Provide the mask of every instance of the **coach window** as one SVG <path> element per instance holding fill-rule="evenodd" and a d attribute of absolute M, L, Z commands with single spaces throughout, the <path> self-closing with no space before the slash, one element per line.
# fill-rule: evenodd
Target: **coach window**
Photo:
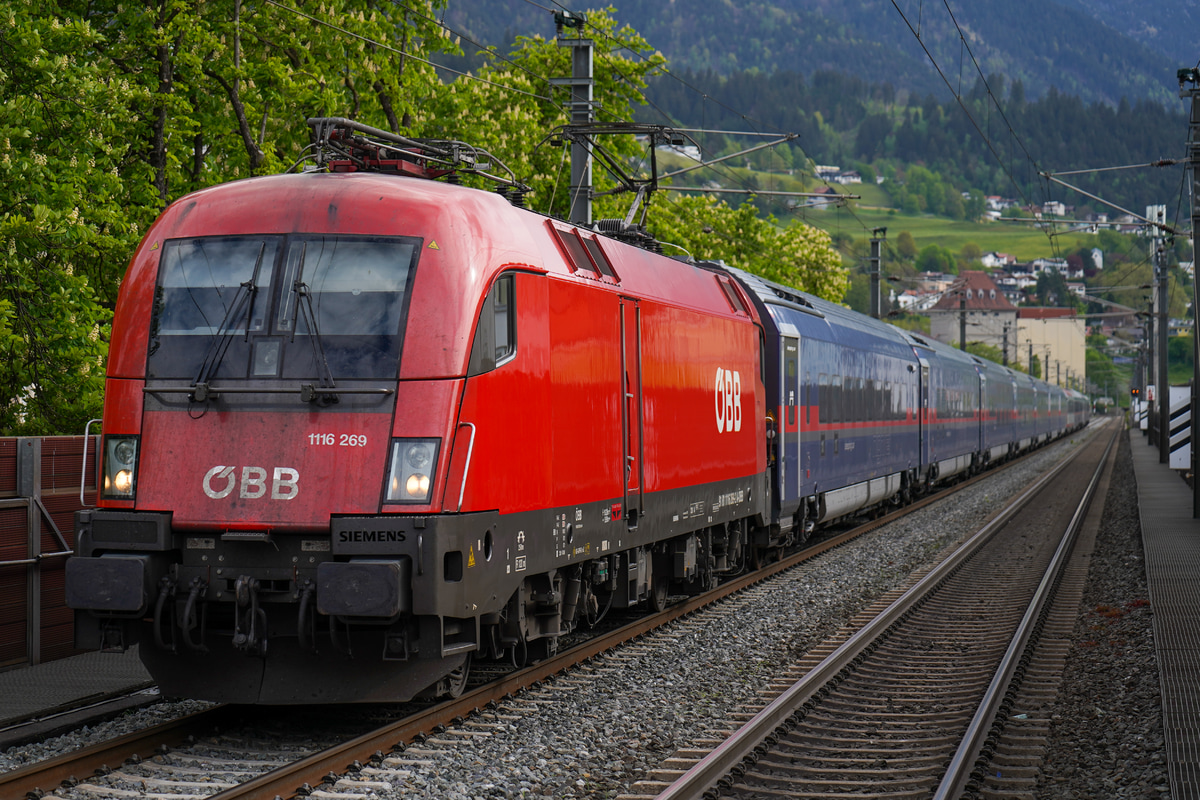
<path fill-rule="evenodd" d="M 819 373 L 818 378 L 817 392 L 815 397 L 811 399 L 812 404 L 817 407 L 817 416 L 818 424 L 826 424 L 831 421 L 832 412 L 829 410 L 830 406 L 830 383 L 828 374 L 823 373 Z"/>
<path fill-rule="evenodd" d="M 807 396 L 804 404 L 805 414 L 805 425 L 811 425 L 811 410 L 812 406 L 816 401 L 814 395 L 814 388 L 811 381 L 811 373 L 807 371 L 804 374 L 804 383 L 805 391 Z"/>
<path fill-rule="evenodd" d="M 506 274 L 497 279 L 484 301 L 475 333 L 468 374 L 472 376 L 488 372 L 514 358 L 516 343 L 516 324 L 514 278 L 512 274 Z"/>

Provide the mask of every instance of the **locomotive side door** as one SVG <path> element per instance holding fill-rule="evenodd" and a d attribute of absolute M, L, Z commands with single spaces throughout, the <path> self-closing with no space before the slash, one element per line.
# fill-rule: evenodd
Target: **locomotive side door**
<path fill-rule="evenodd" d="M 642 398 L 642 372 L 640 338 L 640 308 L 637 300 L 622 297 L 620 301 L 621 379 L 621 392 L 624 487 L 624 515 L 630 528 L 636 527 L 642 512 L 642 498 L 641 491 L 643 475 L 642 449 L 643 431 Z"/>

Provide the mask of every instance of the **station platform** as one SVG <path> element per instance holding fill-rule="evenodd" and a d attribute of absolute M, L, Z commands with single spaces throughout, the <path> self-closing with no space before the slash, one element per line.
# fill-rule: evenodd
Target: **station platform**
<path fill-rule="evenodd" d="M 1193 493 L 1181 477 L 1166 464 L 1159 464 L 1159 448 L 1150 446 L 1140 431 L 1129 431 L 1133 464 L 1138 486 L 1138 499 L 1161 688 L 1171 797 L 1175 800 L 1200 799 L 1200 519 L 1192 518 Z"/>
<path fill-rule="evenodd" d="M 48 717 L 59 711 L 93 703 L 99 703 L 153 686 L 153 682 L 142 664 L 136 646 L 123 653 L 90 652 L 41 664 L 11 669 L 0 673 L 0 747 L 5 740 L 4 729 L 33 716 Z M 133 698 L 128 704 L 135 705 L 143 701 Z"/>

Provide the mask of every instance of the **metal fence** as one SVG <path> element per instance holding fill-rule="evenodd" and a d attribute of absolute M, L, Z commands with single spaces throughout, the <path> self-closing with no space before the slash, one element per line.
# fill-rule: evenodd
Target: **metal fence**
<path fill-rule="evenodd" d="M 0 437 L 0 669 L 25 664 L 35 664 L 75 654 L 73 646 L 73 613 L 64 603 L 64 564 L 74 547 L 73 515 L 79 508 L 95 503 L 95 460 L 98 437 Z M 81 480 L 86 481 L 81 499 Z M 86 443 L 87 466 L 83 464 Z"/>

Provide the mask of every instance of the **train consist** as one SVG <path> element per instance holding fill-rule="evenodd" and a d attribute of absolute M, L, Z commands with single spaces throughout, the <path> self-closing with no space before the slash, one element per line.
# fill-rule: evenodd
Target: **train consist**
<path fill-rule="evenodd" d="M 489 192 L 437 180 L 483 156 L 459 145 L 410 142 L 342 120 L 315 120 L 324 171 L 242 180 L 195 193 L 171 205 L 150 229 L 127 270 L 114 319 L 103 424 L 99 505 L 77 515 L 77 555 L 68 561 L 66 591 L 80 648 L 122 649 L 134 645 L 165 694 L 232 702 L 275 704 L 391 701 L 461 692 L 473 659 L 535 660 L 553 653 L 561 636 L 615 608 L 664 605 L 670 595 L 698 592 L 797 545 L 821 522 L 894 504 L 1086 424 L 1086 398 L 729 267 L 656 255 L 640 232 L 618 222 L 583 228 L 525 210 L 513 189 Z"/>

